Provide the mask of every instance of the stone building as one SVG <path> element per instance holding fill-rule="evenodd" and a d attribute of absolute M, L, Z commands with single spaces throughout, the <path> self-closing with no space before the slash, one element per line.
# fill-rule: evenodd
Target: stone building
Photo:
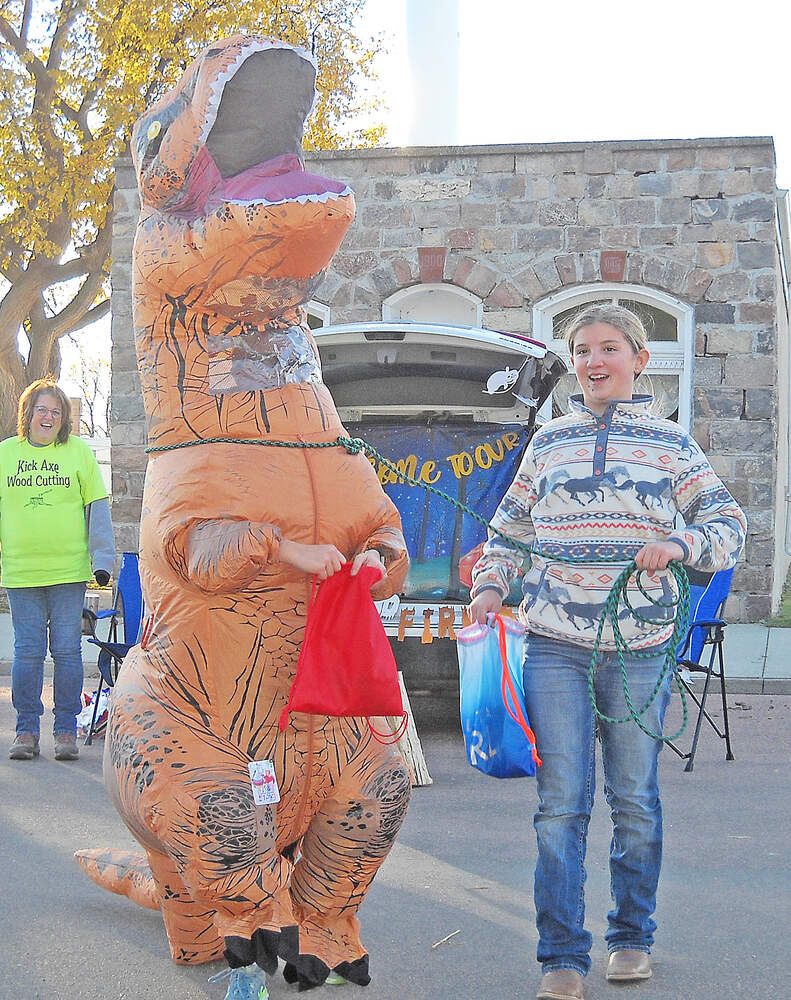
<path fill-rule="evenodd" d="M 524 332 L 564 352 L 556 335 L 563 317 L 586 302 L 605 299 L 631 304 L 644 317 L 650 329 L 652 358 L 646 375 L 664 413 L 690 428 L 748 514 L 751 529 L 747 549 L 736 571 L 728 611 L 730 621 L 764 620 L 778 605 L 789 564 L 789 402 L 788 265 L 791 258 L 787 193 L 776 189 L 774 149 L 770 138 L 665 141 L 359 150 L 308 154 L 307 169 L 350 182 L 357 196 L 357 218 L 308 310 L 313 326 L 379 319 L 410 318 Z M 135 550 L 145 463 L 144 428 L 131 325 L 130 254 L 138 201 L 130 164 L 120 163 L 117 177 L 113 280 L 113 511 L 120 549 Z M 553 406 L 561 406 L 570 386 L 560 383 Z"/>

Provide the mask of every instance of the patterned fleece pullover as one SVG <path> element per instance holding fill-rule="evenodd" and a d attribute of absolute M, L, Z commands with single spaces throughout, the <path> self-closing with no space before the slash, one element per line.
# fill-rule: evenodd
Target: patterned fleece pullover
<path fill-rule="evenodd" d="M 541 551 L 528 557 L 509 541 L 491 533 L 473 570 L 472 597 L 489 588 L 507 596 L 511 582 L 524 573 L 519 617 L 529 632 L 592 648 L 605 601 L 620 571 L 648 541 L 676 541 L 684 551 L 684 564 L 706 573 L 732 567 L 738 557 L 746 536 L 746 516 L 715 473 L 697 443 L 677 424 L 650 413 L 651 396 L 634 396 L 631 401 L 612 401 L 600 418 L 573 396 L 570 413 L 547 423 L 535 433 L 514 479 L 497 510 L 491 523 L 511 538 Z M 672 612 L 651 603 L 642 595 L 632 577 L 627 595 L 632 606 L 652 620 L 642 624 L 622 603 L 619 613 L 619 626 L 626 642 L 635 650 L 665 643 L 673 633 Z M 667 603 L 677 595 L 676 580 L 667 569 L 643 579 L 643 587 L 652 599 Z M 609 621 L 603 631 L 601 647 L 609 651 L 615 647 Z M 576 566 L 554 561 L 552 555 L 580 561 Z M 616 558 L 615 564 L 599 560 Z"/>

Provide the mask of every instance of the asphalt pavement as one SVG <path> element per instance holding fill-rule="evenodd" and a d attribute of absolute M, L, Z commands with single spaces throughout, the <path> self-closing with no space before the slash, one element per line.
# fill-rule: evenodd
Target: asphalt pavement
<path fill-rule="evenodd" d="M 605 983 L 604 916 L 609 906 L 607 858 L 611 825 L 599 795 L 589 834 L 587 898 L 588 926 L 594 935 L 593 968 L 584 985 L 586 1000 L 741 1000 L 787 996 L 786 933 L 791 921 L 791 800 L 788 775 L 791 746 L 791 695 L 735 694 L 729 697 L 735 761 L 725 762 L 722 742 L 705 730 L 692 774 L 672 752 L 663 751 L 661 764 L 665 823 L 665 861 L 658 903 L 653 979 L 634 986 Z M 511 1000 L 534 997 L 539 977 L 531 886 L 536 849 L 531 818 L 537 801 L 533 779 L 501 781 L 480 775 L 467 764 L 452 705 L 413 705 L 433 785 L 414 789 L 405 825 L 360 911 L 363 940 L 370 952 L 373 983 L 363 992 L 356 986 L 321 987 L 312 996 L 368 1000 Z M 101 777 L 102 739 L 85 749 L 74 764 L 54 761 L 48 714 L 43 722 L 42 758 L 29 762 L 9 761 L 5 752 L 14 735 L 9 678 L 0 678 L 0 841 L 4 845 L 3 903 L 0 915 L 0 1000 L 222 1000 L 226 988 L 206 981 L 223 964 L 189 967 L 172 964 L 160 915 L 99 889 L 76 867 L 71 853 L 90 846 L 137 847 L 106 796 Z M 298 995 L 278 974 L 269 984 L 272 1000 Z M 676 697 L 667 723 L 672 726 L 679 715 Z"/>

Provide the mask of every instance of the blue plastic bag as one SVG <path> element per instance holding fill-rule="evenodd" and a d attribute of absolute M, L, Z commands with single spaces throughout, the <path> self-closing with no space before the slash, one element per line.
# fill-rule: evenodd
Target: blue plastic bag
<path fill-rule="evenodd" d="M 468 759 L 471 765 L 485 774 L 499 778 L 534 776 L 540 760 L 525 709 L 522 674 L 524 631 L 522 625 L 510 618 L 494 615 L 493 626 L 473 624 L 461 630 L 456 637 L 460 674 L 460 716 Z"/>

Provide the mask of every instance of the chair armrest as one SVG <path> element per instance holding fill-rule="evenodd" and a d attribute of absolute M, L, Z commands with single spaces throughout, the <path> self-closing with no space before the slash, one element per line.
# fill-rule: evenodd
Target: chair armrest
<path fill-rule="evenodd" d="M 100 650 L 97 662 L 98 669 L 105 683 L 112 687 L 123 660 L 131 647 L 125 643 L 105 642 L 96 638 L 89 638 L 87 641 L 97 646 Z M 116 665 L 113 671 L 113 664 Z"/>
<path fill-rule="evenodd" d="M 717 626 L 726 627 L 728 623 L 721 619 L 712 619 L 708 620 L 697 620 L 689 625 L 690 632 L 695 628 L 708 628 Z"/>
<path fill-rule="evenodd" d="M 124 658 L 128 652 L 133 647 L 129 644 L 116 642 L 105 641 L 95 637 L 87 638 L 88 642 L 99 647 L 99 649 L 105 651 L 110 655 L 120 660 Z"/>
<path fill-rule="evenodd" d="M 681 663 L 689 648 L 695 629 L 725 628 L 728 623 L 721 619 L 712 619 L 708 620 L 697 620 L 689 624 L 685 638 L 679 652 L 677 654 L 676 659 L 677 663 Z"/>

